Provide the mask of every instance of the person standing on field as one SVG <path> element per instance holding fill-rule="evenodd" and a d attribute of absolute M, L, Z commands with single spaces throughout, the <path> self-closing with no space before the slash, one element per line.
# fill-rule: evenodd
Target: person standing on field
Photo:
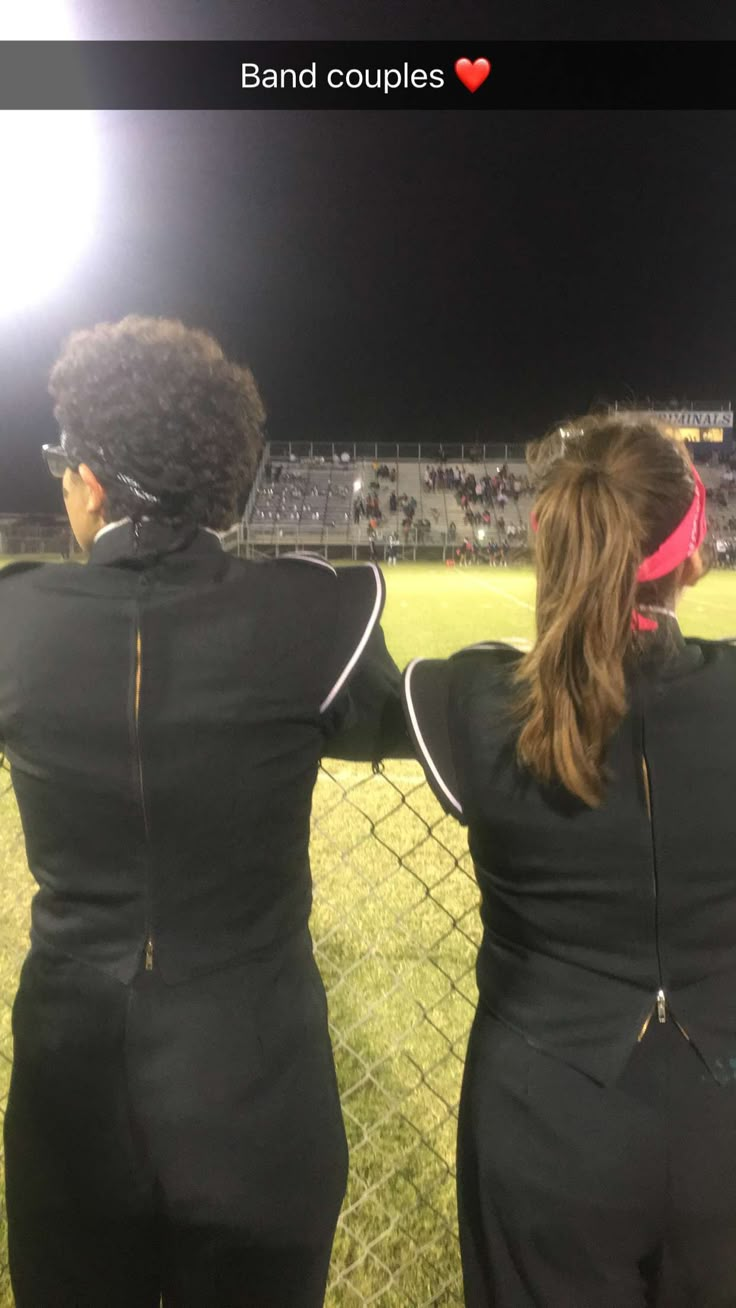
<path fill-rule="evenodd" d="M 61 479 L 68 517 L 87 564 L 14 564 L 0 571 L 0 731 L 22 820 L 29 867 L 39 886 L 33 902 L 31 940 L 13 1010 L 14 1063 L 4 1130 L 10 1270 L 17 1308 L 159 1308 L 236 1308 L 319 1308 L 323 1300 L 333 1236 L 346 1184 L 348 1158 L 321 982 L 308 927 L 312 890 L 308 848 L 312 791 L 321 755 L 376 760 L 395 746 L 406 754 L 397 672 L 379 628 L 385 588 L 377 566 L 336 569 L 312 555 L 252 563 L 224 552 L 218 532 L 230 526 L 254 476 L 264 414 L 252 373 L 228 361 L 213 337 L 174 321 L 131 317 L 71 335 L 50 377 L 61 443 L 43 448 L 49 471 Z"/>
<path fill-rule="evenodd" d="M 685 449 L 646 417 L 581 419 L 566 438 L 556 432 L 526 452 L 536 479 L 536 640 L 527 655 L 497 641 L 469 648 L 446 660 L 414 660 L 403 678 L 407 718 L 429 782 L 446 811 L 466 825 L 481 896 L 483 935 L 477 961 L 479 1001 L 467 1051 L 458 1127 L 458 1204 L 467 1308 L 699 1308 L 736 1303 L 736 897 L 733 802 L 736 730 L 736 647 L 732 641 L 683 637 L 676 615 L 680 594 L 704 573 L 705 491 Z"/>

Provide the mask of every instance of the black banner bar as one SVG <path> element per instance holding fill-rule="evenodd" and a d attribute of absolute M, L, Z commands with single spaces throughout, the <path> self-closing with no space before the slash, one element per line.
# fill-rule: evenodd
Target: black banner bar
<path fill-rule="evenodd" d="M 0 108 L 5 109 L 447 109 L 472 111 L 500 109 L 622 109 L 731 108 L 736 100 L 733 42 L 558 42 L 462 41 L 452 42 L 0 42 Z"/>

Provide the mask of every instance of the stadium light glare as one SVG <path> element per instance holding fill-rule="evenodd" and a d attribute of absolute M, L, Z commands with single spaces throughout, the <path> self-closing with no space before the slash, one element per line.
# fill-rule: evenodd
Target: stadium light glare
<path fill-rule="evenodd" d="M 0 316 L 5 316 L 34 303 L 56 288 L 63 280 L 91 238 L 96 224 L 98 197 L 98 151 L 92 115 L 85 111 L 11 111 L 0 113 L 0 167 L 3 178 L 3 203 L 0 207 Z"/>
<path fill-rule="evenodd" d="M 28 4 L 15 7 L 8 4 L 0 15 L 0 40 L 72 40 L 75 35 L 69 12 L 65 0 L 31 0 Z"/>

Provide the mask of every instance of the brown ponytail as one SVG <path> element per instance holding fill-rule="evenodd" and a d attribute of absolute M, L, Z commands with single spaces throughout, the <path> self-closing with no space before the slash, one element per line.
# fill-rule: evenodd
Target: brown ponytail
<path fill-rule="evenodd" d="M 521 728 L 517 743 L 517 760 L 542 782 L 560 782 L 592 808 L 601 805 L 606 778 L 603 763 L 606 744 L 627 711 L 626 663 L 646 646 L 646 639 L 631 632 L 631 615 L 637 601 L 671 605 L 683 569 L 645 587 L 637 585 L 636 575 L 641 559 L 658 547 L 683 517 L 695 491 L 686 451 L 650 421 L 617 417 L 578 420 L 564 436 L 560 431 L 527 449 L 527 463 L 540 488 L 536 505 L 537 641 L 515 670 L 515 712 Z"/>

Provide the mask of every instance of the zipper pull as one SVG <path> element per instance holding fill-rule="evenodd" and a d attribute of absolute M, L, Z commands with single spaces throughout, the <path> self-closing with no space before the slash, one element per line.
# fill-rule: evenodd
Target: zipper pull
<path fill-rule="evenodd" d="M 149 936 L 146 942 L 145 951 L 145 970 L 150 971 L 153 969 L 153 942 L 151 937 Z"/>
<path fill-rule="evenodd" d="M 657 1015 L 659 1023 L 665 1023 L 667 1019 L 667 1015 L 666 998 L 664 990 L 660 989 L 657 993 L 656 1000 Z"/>

